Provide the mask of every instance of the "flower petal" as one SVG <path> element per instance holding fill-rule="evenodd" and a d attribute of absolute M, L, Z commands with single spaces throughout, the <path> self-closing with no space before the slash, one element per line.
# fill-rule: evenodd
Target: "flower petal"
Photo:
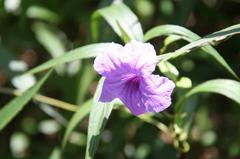
<path fill-rule="evenodd" d="M 105 51 L 101 54 L 97 56 L 94 62 L 94 68 L 97 72 L 103 76 L 108 77 L 113 77 L 117 75 L 118 74 L 122 74 L 133 73 L 141 75 L 151 74 L 154 70 L 156 66 L 157 62 L 157 58 L 156 53 L 152 45 L 148 43 L 144 43 L 135 41 L 133 41 L 122 47 L 121 45 L 113 43 L 109 44 L 105 49 Z"/>
<path fill-rule="evenodd" d="M 94 69 L 100 74 L 105 77 L 109 76 L 117 71 L 117 68 L 119 68 L 120 62 L 120 58 L 122 47 L 121 45 L 114 43 L 110 43 L 105 49 L 102 54 L 99 54 L 96 58 L 94 62 Z"/>
<path fill-rule="evenodd" d="M 167 108 L 171 105 L 171 95 L 173 90 L 175 86 L 174 82 L 165 77 L 161 77 L 157 75 L 152 75 L 145 77 L 141 83 L 140 88 L 140 90 L 142 93 L 143 100 L 147 111 L 152 112 L 158 112 L 162 111 Z"/>
<path fill-rule="evenodd" d="M 119 91 L 119 89 L 118 89 L 120 86 L 121 85 L 119 81 L 118 83 L 118 80 L 114 79 L 108 79 L 108 78 L 104 80 L 102 91 L 99 101 L 102 102 L 109 102 L 113 100 L 118 97 Z"/>
<path fill-rule="evenodd" d="M 120 98 L 121 100 L 126 106 L 130 111 L 132 114 L 137 115 L 138 115 L 148 112 L 145 107 L 144 104 L 144 102 L 140 99 L 142 99 L 141 95 L 142 96 L 140 92 L 136 92 L 134 93 L 130 93 L 126 94 L 129 96 L 123 95 L 121 95 Z"/>
<path fill-rule="evenodd" d="M 144 43 L 136 41 L 131 41 L 131 42 L 125 45 L 123 49 L 127 57 L 125 57 L 127 63 L 129 63 L 132 67 L 133 68 L 137 70 L 141 73 L 141 75 L 151 74 L 155 69 L 157 62 L 157 58 L 156 53 L 153 46 L 149 43 Z"/>
<path fill-rule="evenodd" d="M 146 112 L 146 110 L 144 106 L 144 104 L 141 99 L 142 99 L 142 95 L 140 91 L 139 90 L 139 86 L 133 83 L 131 83 L 125 82 L 123 86 L 119 95 L 120 100 L 124 103 L 127 107 L 134 115 L 138 115 Z"/>
<path fill-rule="evenodd" d="M 140 85 L 138 89 L 135 89 L 133 85 L 125 83 L 124 89 L 122 89 L 122 91 L 119 95 L 119 97 L 122 101 L 134 115 L 140 115 L 147 112 L 158 112 L 162 111 L 167 108 L 171 105 L 171 95 L 175 85 L 172 81 L 165 77 L 161 77 L 157 75 L 147 75 L 149 76 L 145 76 L 140 82 Z"/>
<path fill-rule="evenodd" d="M 167 78 L 156 75 L 152 75 L 157 63 L 157 57 L 154 49 L 152 45 L 148 43 L 144 43 L 135 41 L 133 41 L 123 46 L 113 43 L 108 46 L 103 53 L 98 56 L 97 57 L 94 62 L 94 69 L 100 74 L 106 78 L 104 82 L 103 88 L 101 96 L 99 100 L 102 102 L 109 102 L 118 97 L 128 108 L 134 115 L 139 115 L 148 112 L 158 112 L 163 110 L 170 106 L 171 102 L 171 95 L 175 85 L 172 81 Z"/>

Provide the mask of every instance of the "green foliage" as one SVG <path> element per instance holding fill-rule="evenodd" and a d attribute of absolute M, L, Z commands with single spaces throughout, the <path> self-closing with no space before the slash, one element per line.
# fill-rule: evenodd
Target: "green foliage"
<path fill-rule="evenodd" d="M 184 47 L 180 49 L 175 51 L 169 58 L 175 57 L 189 52 L 195 48 L 198 47 L 203 47 L 202 49 L 207 53 L 209 54 L 220 64 L 230 73 L 235 77 L 238 78 L 238 77 L 224 59 L 214 48 L 207 44 L 213 44 L 220 40 L 222 40 L 232 35 L 237 34 L 239 33 L 239 29 L 240 25 L 238 25 L 232 26 L 222 30 L 210 35 L 206 36 L 201 39 L 201 37 L 187 29 L 180 26 L 170 25 L 164 25 L 162 26 L 154 27 L 146 33 L 144 38 L 146 42 L 147 41 L 151 39 L 156 37 L 165 35 L 166 36 L 173 36 L 174 34 L 175 39 L 177 35 L 177 40 L 182 39 L 187 41 L 191 43 L 189 44 Z"/>
<path fill-rule="evenodd" d="M 209 153 L 216 158 L 233 158 L 240 155 L 240 150 L 239 121 L 240 90 L 239 75 L 236 70 L 239 66 L 239 39 L 230 37 L 240 33 L 240 26 L 237 21 L 236 17 L 226 11 L 224 5 L 233 7 L 238 6 L 239 2 L 188 1 L 190 0 L 178 1 L 169 0 L 159 1 L 138 0 L 121 2 L 116 0 L 111 5 L 109 0 L 93 1 L 81 1 L 73 0 L 64 2 L 50 1 L 45 2 L 23 1 L 13 8 L 7 8 L 7 0 L 0 6 L 0 33 L 1 37 L 0 48 L 0 87 L 14 87 L 14 75 L 19 74 L 29 75 L 35 79 L 35 74 L 52 68 L 56 70 L 48 81 L 47 85 L 40 94 L 36 94 L 51 73 L 51 70 L 32 87 L 5 105 L 5 96 L 1 97 L 4 106 L 0 110 L 0 129 L 2 133 L 0 145 L 0 158 L 22 158 L 49 158 L 53 159 L 68 158 L 83 158 L 87 159 L 100 158 L 175 158 L 194 158 L 204 158 L 205 153 Z M 102 90 L 104 79 L 96 78 L 96 74 L 92 69 L 93 60 L 111 41 L 93 44 L 90 39 L 97 43 L 102 36 L 117 43 L 127 43 L 132 40 L 145 41 L 150 41 L 155 47 L 160 49 L 158 68 L 154 73 L 166 76 L 176 82 L 176 87 L 173 97 L 172 107 L 161 113 L 143 115 L 138 118 L 131 115 L 123 109 L 121 101 L 113 101 L 109 103 L 102 103 L 98 101 Z M 20 131 L 30 143 L 31 147 L 18 152 L 14 150 L 7 150 L 5 142 L 9 142 L 10 147 L 19 146 L 17 141 L 13 142 L 15 131 Z M 47 118 L 53 118 L 60 130 L 46 135 L 38 129 L 38 123 Z M 9 122 L 18 115 L 31 98 L 38 107 L 29 107 L 29 112 L 23 113 L 15 123 Z M 0 88 L 0 93 L 18 95 L 19 90 Z M 219 68 L 212 67 L 200 60 L 206 60 L 216 64 Z M 112 29 L 120 39 L 112 35 L 103 34 Z M 187 60 L 193 66 L 187 70 L 183 66 Z M 120 105 L 116 112 L 112 112 L 114 104 Z M 71 74 L 63 74 L 67 70 L 78 70 Z M 221 94 L 229 99 L 218 96 L 209 95 L 209 93 Z M 109 26 L 103 28 L 101 22 L 106 22 Z M 212 8 L 218 3 L 219 12 Z M 225 72 L 231 74 L 234 80 L 224 74 Z M 26 121 L 31 121 L 28 128 L 26 130 Z M 144 35 L 142 27 L 149 29 Z M 45 138 L 36 139 L 36 135 Z M 199 55 L 206 58 L 199 59 Z M 75 61 L 80 62 L 74 66 Z M 9 129 L 4 129 L 9 124 Z M 222 144 L 226 147 L 223 151 Z M 65 112 L 58 110 L 63 108 Z M 228 131 L 236 128 L 236 131 Z M 216 30 L 220 31 L 209 34 Z M 16 58 L 20 64 L 15 62 Z M 25 125 L 16 127 L 14 125 Z"/>
<path fill-rule="evenodd" d="M 215 80 L 209 80 L 195 87 L 188 92 L 185 96 L 185 98 L 188 98 L 193 95 L 198 93 L 205 92 L 215 93 L 223 95 L 236 102 L 239 104 L 240 104 L 240 82 L 234 81 L 235 80 L 223 79 L 217 79 Z"/>
<path fill-rule="evenodd" d="M 122 3 L 118 4 L 112 4 L 111 6 L 101 9 L 97 10 L 93 15 L 92 18 L 92 35 L 94 40 L 97 40 L 98 36 L 98 25 L 100 17 L 103 17 L 108 23 L 115 32 L 122 40 L 126 42 L 126 36 L 127 34 L 130 39 L 134 39 L 139 41 L 143 41 L 143 32 L 141 26 L 141 25 L 138 21 L 138 19 L 134 13 L 133 13 L 125 4 Z"/>
<path fill-rule="evenodd" d="M 102 103 L 98 101 L 100 97 L 102 89 L 104 79 L 101 79 L 99 82 L 97 89 L 94 96 L 90 114 L 88 127 L 88 131 L 87 144 L 86 148 L 85 159 L 93 159 L 95 154 L 96 153 L 100 138 L 102 132 L 106 124 L 111 113 L 113 107 L 114 101 L 110 103 Z"/>
<path fill-rule="evenodd" d="M 59 148 L 54 148 L 53 152 L 52 153 L 49 158 L 50 159 L 61 159 L 61 152 Z"/>
<path fill-rule="evenodd" d="M 66 53 L 62 56 L 56 58 L 48 61 L 47 62 L 40 65 L 25 73 L 28 74 L 32 74 L 43 71 L 52 67 L 53 67 L 69 62 L 76 60 L 89 58 L 97 56 L 97 54 L 101 53 L 101 50 L 108 44 L 106 43 L 100 43 L 96 44 L 92 44 L 81 47 L 70 51 Z"/>
<path fill-rule="evenodd" d="M 81 106 L 74 114 L 70 120 L 68 124 L 65 132 L 63 137 L 62 144 L 62 149 L 64 149 L 67 143 L 67 141 L 72 132 L 77 125 L 78 124 L 79 124 L 81 120 L 83 120 L 84 117 L 89 114 L 91 109 L 89 108 L 91 108 L 92 100 L 90 100 L 88 101 Z"/>
<path fill-rule="evenodd" d="M 186 93 L 178 102 L 175 107 L 175 111 L 180 113 L 181 112 L 186 112 L 186 108 L 183 107 L 186 106 L 187 108 L 187 105 L 184 105 L 184 101 L 185 102 L 193 95 L 201 93 L 216 93 L 225 96 L 234 101 L 240 104 L 240 82 L 234 80 L 226 79 L 216 79 L 212 80 L 209 80 L 203 83 L 196 86 Z M 189 131 L 189 125 L 192 121 L 192 119 L 186 118 L 182 118 L 178 116 L 176 119 L 177 124 L 178 123 L 182 123 L 186 122 L 185 125 L 186 131 Z M 191 112 L 188 112 L 190 116 L 194 112 L 196 108 L 194 107 L 188 110 Z"/>
<path fill-rule="evenodd" d="M 3 107 L 0 111 L 0 130 L 1 130 L 17 115 L 31 99 L 37 92 L 49 76 L 51 73 L 51 71 L 50 70 L 47 74 L 32 87 L 21 95 L 22 96 L 16 97 L 14 99 L 4 106 Z"/>

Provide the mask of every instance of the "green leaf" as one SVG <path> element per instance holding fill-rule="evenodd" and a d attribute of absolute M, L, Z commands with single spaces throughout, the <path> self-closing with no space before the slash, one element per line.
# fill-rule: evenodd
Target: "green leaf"
<path fill-rule="evenodd" d="M 158 26 L 153 28 L 146 33 L 143 40 L 147 41 L 153 38 L 155 38 L 159 36 L 166 36 L 173 35 L 178 36 L 182 39 L 187 41 L 191 43 L 177 50 L 170 56 L 167 59 L 176 57 L 185 53 L 190 52 L 193 48 L 197 47 L 201 47 L 204 46 L 202 49 L 207 53 L 211 55 L 215 60 L 231 74 L 236 78 L 239 79 L 237 75 L 236 74 L 227 63 L 223 58 L 212 46 L 208 45 L 209 43 L 219 41 L 217 40 L 222 40 L 227 37 L 232 35 L 237 34 L 240 32 L 240 25 L 235 25 L 219 31 L 210 35 L 207 36 L 201 39 L 201 37 L 189 30 L 183 27 L 175 25 L 161 25 L 163 26 Z"/>
<path fill-rule="evenodd" d="M 217 79 L 213 80 L 210 80 L 198 85 L 193 88 L 188 92 L 184 95 L 184 97 L 179 100 L 175 107 L 176 111 L 176 112 L 180 112 L 182 110 L 183 104 L 187 98 L 188 99 L 191 96 L 195 94 L 202 93 L 216 93 L 225 96 L 234 101 L 240 104 L 240 82 L 234 80 L 226 79 Z"/>
<path fill-rule="evenodd" d="M 158 66 L 161 72 L 162 73 L 171 79 L 175 81 L 176 81 L 179 75 L 179 71 L 177 69 L 174 65 L 167 61 L 165 61 L 160 63 L 159 62 Z"/>
<path fill-rule="evenodd" d="M 92 100 L 90 100 L 86 102 L 81 106 L 79 108 L 74 114 L 71 118 L 68 124 L 65 132 L 63 137 L 62 144 L 62 150 L 64 149 L 67 143 L 67 141 L 71 133 L 74 129 L 84 117 L 90 113 L 91 108 Z"/>
<path fill-rule="evenodd" d="M 186 77 L 182 77 L 176 82 L 176 86 L 180 88 L 191 88 L 192 86 L 192 82 L 190 78 Z"/>
<path fill-rule="evenodd" d="M 201 47 L 205 45 L 207 45 L 206 46 L 202 48 L 205 52 L 212 56 L 215 60 L 231 74 L 236 78 L 239 79 L 239 78 L 224 59 L 217 51 L 216 49 L 209 45 L 208 44 L 216 39 L 217 40 L 221 40 L 226 37 L 232 35 L 237 34 L 240 32 L 239 27 L 240 29 L 240 25 L 235 25 L 219 31 L 219 32 L 214 33 L 205 37 L 201 39 L 201 37 L 189 30 L 183 27 L 175 25 L 161 25 L 163 26 L 158 26 L 153 28 L 146 33 L 143 40 L 147 41 L 153 38 L 160 36 L 166 36 L 173 35 L 178 36 L 182 39 L 187 41 L 191 43 L 175 51 L 174 54 L 178 56 L 184 53 L 188 52 L 195 47 Z M 170 58 L 174 57 L 174 55 L 169 57 Z"/>
<path fill-rule="evenodd" d="M 233 35 L 238 34 L 240 33 L 240 24 L 238 25 L 231 26 L 227 28 L 214 33 L 206 36 L 187 45 L 175 51 L 175 56 L 177 56 L 181 55 L 185 53 L 187 53 L 196 48 L 205 46 L 209 44 L 214 44 L 227 38 Z"/>
<path fill-rule="evenodd" d="M 49 157 L 49 159 L 61 159 L 61 152 L 59 148 L 57 147 L 55 147 Z"/>
<path fill-rule="evenodd" d="M 93 71 L 93 69 L 92 62 L 87 62 L 89 63 L 84 63 L 82 68 L 78 75 L 79 79 L 78 78 L 79 83 L 78 81 L 78 86 L 76 86 L 77 88 L 77 94 L 76 92 L 77 100 L 76 102 L 79 106 L 79 104 L 83 104 L 85 98 L 88 94 L 89 88 L 93 82 L 96 78 L 97 75 L 95 71 Z"/>
<path fill-rule="evenodd" d="M 60 19 L 58 15 L 51 10 L 48 9 L 43 7 L 37 6 L 32 6 L 28 8 L 26 13 L 29 18 L 33 18 L 38 19 L 45 20 L 49 22 L 56 23 L 58 23 Z"/>
<path fill-rule="evenodd" d="M 149 40 L 157 37 L 162 36 L 176 35 L 189 42 L 192 42 L 201 38 L 201 37 L 189 30 L 183 27 L 175 25 L 162 25 L 153 28 L 146 32 L 144 36 L 144 41 L 149 41 Z"/>
<path fill-rule="evenodd" d="M 160 50 L 160 54 L 164 54 L 166 51 L 169 45 L 177 41 L 182 39 L 183 38 L 177 35 L 169 35 L 169 36 L 165 38 L 163 42 L 163 46 Z"/>
<path fill-rule="evenodd" d="M 102 103 L 98 101 L 102 90 L 103 82 L 103 77 L 99 82 L 96 92 L 94 96 L 93 102 L 90 115 L 88 128 L 87 145 L 85 157 L 85 159 L 93 159 L 99 143 L 101 133 L 103 130 L 109 117 L 113 107 L 113 102 L 109 103 Z"/>
<path fill-rule="evenodd" d="M 121 32 L 121 37 L 125 44 L 126 43 L 127 43 L 131 41 L 131 39 L 127 33 L 121 25 L 122 24 L 118 21 L 116 21 L 117 24 Z"/>
<path fill-rule="evenodd" d="M 51 28 L 47 25 L 43 23 L 37 22 L 39 23 L 34 23 L 33 28 L 33 30 L 35 34 L 37 39 L 46 49 L 51 55 L 53 58 L 58 57 L 64 54 L 66 50 L 66 48 L 64 46 L 63 40 L 62 42 L 60 39 L 59 33 L 61 33 L 55 29 L 55 31 L 50 29 Z"/>
<path fill-rule="evenodd" d="M 216 79 L 214 80 L 210 80 L 199 85 L 190 90 L 186 95 L 186 98 L 195 94 L 205 92 L 215 93 L 220 94 L 227 97 L 232 100 L 240 104 L 240 82 L 234 81 L 236 80 L 224 79 Z"/>
<path fill-rule="evenodd" d="M 94 57 L 101 53 L 104 49 L 109 43 L 100 43 L 96 44 L 92 44 L 81 47 L 70 51 L 66 53 L 62 56 L 58 57 L 54 59 L 52 59 L 36 67 L 25 73 L 26 74 L 33 74 L 47 69 L 53 67 L 69 62 L 76 60 L 90 58 Z"/>
<path fill-rule="evenodd" d="M 125 4 L 121 3 L 117 4 L 112 4 L 111 6 L 100 9 L 95 12 L 94 13 L 92 17 L 92 35 L 95 42 L 98 38 L 98 27 L 100 18 L 103 17 L 112 28 L 122 40 L 126 40 L 126 34 L 130 39 L 134 39 L 139 41 L 143 41 L 143 32 L 140 24 L 137 17 Z"/>
<path fill-rule="evenodd" d="M 32 87 L 26 91 L 20 96 L 17 97 L 12 100 L 7 104 L 0 110 L 0 130 L 1 130 L 17 115 L 31 99 L 37 92 L 49 76 L 52 71 L 49 71 L 47 74 Z"/>
<path fill-rule="evenodd" d="M 193 88 L 188 92 L 179 100 L 175 106 L 175 112 L 178 113 L 185 113 L 184 117 L 179 116 L 179 115 L 175 117 L 175 123 L 177 123 L 181 126 L 184 127 L 186 133 L 188 134 L 189 132 L 193 117 L 193 113 L 195 112 L 197 105 L 196 96 L 194 96 L 193 95 L 200 93 L 216 93 L 227 97 L 232 100 L 236 102 L 240 105 L 240 82 L 234 81 L 236 80 L 224 79 L 217 79 L 213 80 L 210 80 L 198 85 Z M 189 99 L 189 97 L 193 96 L 193 97 Z"/>
<path fill-rule="evenodd" d="M 43 23 L 37 22 L 39 23 L 34 23 L 33 28 L 33 30 L 39 43 L 43 45 L 50 55 L 54 58 L 61 56 L 66 52 L 66 47 L 65 49 L 64 44 L 60 37 L 61 33 L 59 30 L 55 29 L 49 29 L 51 28 L 47 25 Z M 56 68 L 56 69 L 59 74 L 63 74 L 64 70 L 64 65 L 61 65 Z"/>

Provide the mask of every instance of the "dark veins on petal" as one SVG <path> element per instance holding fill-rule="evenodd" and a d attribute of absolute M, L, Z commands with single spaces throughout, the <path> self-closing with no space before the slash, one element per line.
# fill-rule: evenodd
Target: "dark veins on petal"
<path fill-rule="evenodd" d="M 129 93 L 134 93 L 138 91 L 139 91 L 140 79 L 138 76 L 135 76 L 133 77 L 126 81 L 128 82 L 125 83 L 125 88 L 127 93 L 128 91 L 127 95 L 128 93 L 131 94 Z"/>

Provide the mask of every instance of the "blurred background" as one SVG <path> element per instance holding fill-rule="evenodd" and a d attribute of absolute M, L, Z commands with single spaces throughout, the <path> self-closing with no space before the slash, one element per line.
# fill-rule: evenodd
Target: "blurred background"
<path fill-rule="evenodd" d="M 16 78 L 17 75 L 48 60 L 62 55 L 69 50 L 92 43 L 90 26 L 92 13 L 98 9 L 110 5 L 113 0 L 70 0 L 66 1 L 52 0 L 0 0 L 0 87 L 24 90 L 33 85 L 40 74 L 26 76 L 22 78 Z M 197 100 L 197 108 L 189 138 L 190 152 L 186 154 L 179 153 L 172 145 L 172 139 L 155 127 L 140 120 L 124 111 L 114 111 L 102 135 L 101 141 L 95 159 L 173 159 L 177 158 L 202 159 L 240 159 L 240 109 L 237 104 L 222 96 L 218 95 L 203 94 Z M 163 24 L 174 24 L 184 26 L 201 36 L 206 35 L 234 24 L 240 23 L 240 0 L 125 0 L 124 1 L 138 17 L 142 25 L 144 32 L 155 26 Z M 0 159 L 20 158 L 25 159 L 44 159 L 49 157 L 56 146 L 60 145 L 66 125 L 72 113 L 51 107 L 45 104 L 32 100 L 27 106 L 0 134 Z M 92 67 L 93 60 L 82 60 L 59 66 L 41 90 L 42 94 L 74 104 L 80 105 L 93 95 L 99 78 Z M 227 72 L 222 69 L 210 58 L 204 54 L 196 53 L 176 59 L 172 62 L 178 69 L 181 75 L 189 77 L 194 85 L 209 79 L 220 78 L 233 78 Z M 88 119 L 86 118 L 71 136 L 63 156 L 64 158 L 79 159 L 84 158 Z M 233 69 L 239 75 L 240 52 L 239 37 L 237 36 L 219 44 L 216 48 Z M 102 21 L 99 42 L 115 42 L 122 43 L 106 22 Z M 0 96 L 0 108 L 14 97 L 1 91 Z M 158 50 L 162 48 L 164 38 L 158 38 L 151 41 Z M 168 47 L 166 52 L 174 50 L 187 43 L 179 41 Z M 159 119 L 168 122 L 160 114 Z M 171 114 L 171 108 L 167 111 Z"/>

